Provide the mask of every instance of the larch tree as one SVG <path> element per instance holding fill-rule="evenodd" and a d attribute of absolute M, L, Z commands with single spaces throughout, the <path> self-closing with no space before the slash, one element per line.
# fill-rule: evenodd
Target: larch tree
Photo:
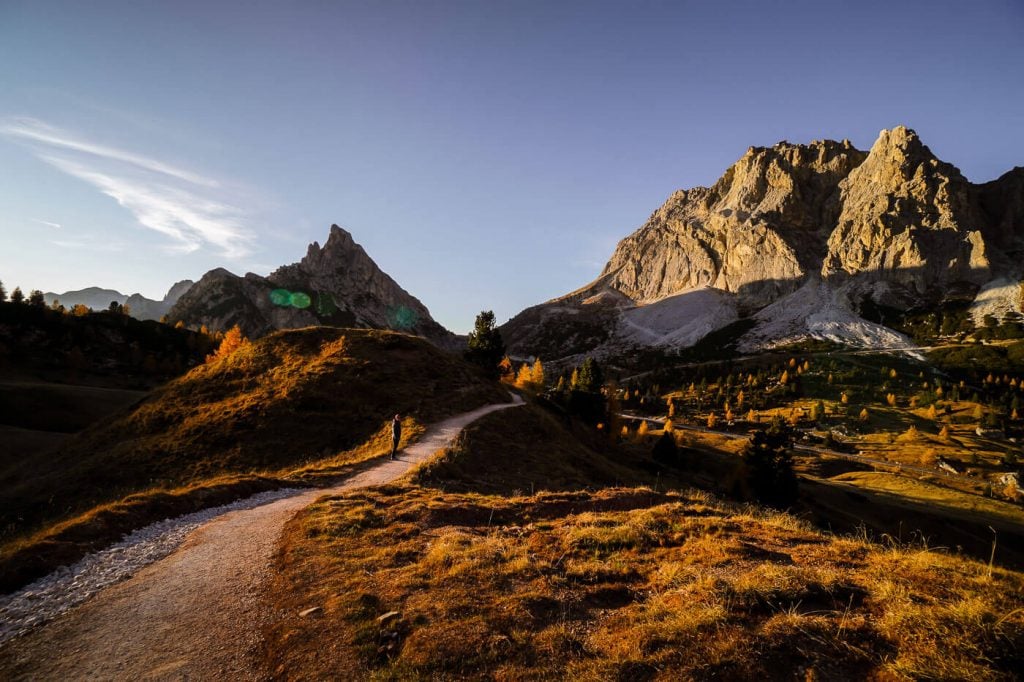
<path fill-rule="evenodd" d="M 535 359 L 535 360 L 531 370 L 530 380 L 534 390 L 538 392 L 543 392 L 545 385 L 545 378 L 543 364 L 539 357 Z"/>
<path fill-rule="evenodd" d="M 518 388 L 526 390 L 531 388 L 532 378 L 532 368 L 527 363 L 523 363 L 517 373 L 515 378 L 514 385 Z"/>
<path fill-rule="evenodd" d="M 207 356 L 206 362 L 209 362 L 227 357 L 240 348 L 248 344 L 248 339 L 243 335 L 239 326 L 235 325 L 225 333 L 223 339 L 215 352 Z"/>

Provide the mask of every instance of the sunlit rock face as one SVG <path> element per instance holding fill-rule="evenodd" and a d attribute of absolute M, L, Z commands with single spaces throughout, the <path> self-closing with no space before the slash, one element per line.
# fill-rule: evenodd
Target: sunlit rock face
<path fill-rule="evenodd" d="M 226 329 L 237 324 L 248 337 L 259 337 L 277 329 L 296 328 L 324 324 L 342 326 L 401 330 L 428 338 L 442 345 L 453 344 L 454 336 L 433 320 L 427 308 L 379 268 L 347 231 L 333 224 L 327 241 L 322 247 L 316 242 L 310 245 L 304 258 L 297 263 L 280 267 L 267 277 L 250 274 L 239 277 L 221 268 L 210 271 L 179 300 L 169 314 L 171 320 L 181 320 L 187 325 L 205 325 L 211 329 Z"/>
<path fill-rule="evenodd" d="M 938 160 L 910 128 L 883 130 L 869 152 L 859 151 L 847 141 L 815 141 L 805 145 L 781 142 L 771 147 L 752 147 L 712 186 L 676 191 L 641 227 L 620 242 L 598 278 L 574 292 L 525 310 L 501 327 L 514 353 L 565 357 L 630 345 L 691 345 L 699 335 L 746 318 L 759 324 L 757 344 L 770 345 L 776 331 L 793 340 L 807 331 L 754 315 L 772 304 L 797 295 L 804 309 L 812 293 L 831 316 L 816 326 L 829 329 L 830 339 L 841 340 L 847 331 L 851 344 L 870 344 L 886 334 L 865 331 L 856 313 L 866 299 L 903 309 L 940 302 L 949 291 L 973 293 L 1014 289 L 1024 272 L 1024 169 L 1016 169 L 989 183 L 974 186 L 952 165 Z M 1019 311 L 1021 301 L 1007 294 L 1003 303 Z M 649 314 L 629 312 L 652 304 L 659 309 Z M 570 330 L 560 341 L 557 327 Z M 781 315 L 785 304 L 771 309 Z"/>
<path fill-rule="evenodd" d="M 911 292 L 927 297 L 930 292 L 940 293 L 954 283 L 971 283 L 979 286 L 991 278 L 991 268 L 983 231 L 985 221 L 977 201 L 975 189 L 954 166 L 938 160 L 911 129 L 899 127 L 882 131 L 864 163 L 853 170 L 839 185 L 841 210 L 828 241 L 828 250 L 822 269 L 823 276 L 839 280 L 849 276 L 888 281 L 908 288 Z"/>
<path fill-rule="evenodd" d="M 820 268 L 822 247 L 838 210 L 837 184 L 864 160 L 865 154 L 853 148 L 849 142 L 817 141 L 805 146 L 783 142 L 769 148 L 751 148 L 711 187 L 676 191 L 641 228 L 620 243 L 602 273 L 606 284 L 643 305 L 687 290 L 710 287 L 737 294 L 740 304 L 754 309 L 798 288 L 805 275 Z"/>

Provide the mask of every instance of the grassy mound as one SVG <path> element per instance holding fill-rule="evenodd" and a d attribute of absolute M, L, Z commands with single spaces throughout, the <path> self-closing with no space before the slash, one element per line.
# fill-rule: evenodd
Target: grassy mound
<path fill-rule="evenodd" d="M 132 495 L 161 495 L 213 481 L 228 486 L 232 478 L 310 476 L 379 455 L 384 449 L 393 413 L 403 414 L 408 436 L 426 424 L 485 403 L 508 401 L 508 395 L 495 384 L 484 381 L 472 367 L 419 338 L 386 331 L 311 328 L 277 333 L 244 346 L 228 357 L 199 367 L 158 389 L 128 413 L 107 420 L 83 432 L 43 459 L 14 462 L 0 473 L 0 527 L 5 544 L 0 552 L 0 567 L 9 569 L 12 561 L 31 554 L 40 544 L 54 542 L 55 522 L 62 533 L 75 537 L 114 537 L 125 530 L 122 525 L 96 522 L 90 512 Z M 144 515 L 124 521 L 142 526 Z M 82 532 L 75 521 L 86 523 L 92 532 Z"/>
<path fill-rule="evenodd" d="M 534 405 L 496 412 L 469 424 L 442 456 L 424 464 L 415 472 L 412 480 L 417 483 L 442 488 L 449 491 L 471 491 L 503 494 L 544 490 L 571 490 L 597 486 L 654 481 L 656 476 L 636 467 L 640 463 L 619 450 L 614 451 L 594 432 Z"/>
<path fill-rule="evenodd" d="M 885 547 L 860 540 L 823 535 L 791 517 L 723 503 L 703 493 L 618 488 L 595 492 L 551 492 L 519 497 L 440 493 L 435 489 L 392 486 L 325 498 L 296 517 L 286 529 L 273 598 L 278 620 L 266 626 L 268 669 L 280 679 L 793 679 L 1013 679 L 1024 665 L 1024 574 L 920 548 Z"/>

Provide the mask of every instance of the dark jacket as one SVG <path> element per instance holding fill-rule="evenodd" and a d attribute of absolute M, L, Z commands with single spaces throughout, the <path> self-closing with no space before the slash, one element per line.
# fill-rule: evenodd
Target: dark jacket
<path fill-rule="evenodd" d="M 399 441 L 401 437 L 401 430 L 402 432 L 401 422 L 398 420 L 392 419 L 392 435 L 393 441 Z"/>

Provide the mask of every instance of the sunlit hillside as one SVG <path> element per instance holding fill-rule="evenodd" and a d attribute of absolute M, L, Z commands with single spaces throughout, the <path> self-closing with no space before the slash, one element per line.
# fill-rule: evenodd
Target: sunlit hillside
<path fill-rule="evenodd" d="M 159 518 L 193 509 L 203 487 L 220 486 L 222 498 L 231 496 L 231 486 L 238 486 L 237 495 L 279 485 L 283 476 L 293 481 L 341 474 L 347 465 L 379 455 L 384 449 L 383 434 L 395 412 L 402 414 L 410 437 L 425 424 L 485 403 L 508 401 L 508 395 L 495 385 L 484 381 L 472 367 L 421 339 L 394 332 L 313 328 L 281 332 L 244 345 L 227 357 L 202 365 L 155 391 L 140 405 L 83 432 L 47 457 L 15 461 L 1 473 L 0 492 L 5 566 L 39 563 L 37 572 L 52 563 L 45 557 L 70 558 L 98 541 L 116 539 L 122 531 L 142 525 L 158 506 Z"/>
<path fill-rule="evenodd" d="M 865 679 L 1013 679 L 1024 664 L 1024 574 L 916 546 L 872 543 L 865 538 L 827 535 L 790 515 L 729 503 L 693 489 L 671 492 L 645 487 L 604 489 L 598 492 L 472 493 L 471 478 L 447 482 L 468 492 L 446 493 L 437 478 L 431 486 L 403 485 L 360 491 L 323 500 L 303 511 L 287 528 L 271 599 L 275 617 L 267 627 L 267 669 L 282 679 L 342 678 L 353 679 L 791 679 L 793 674 L 812 680 Z M 537 454 L 560 457 L 537 442 Z"/>

